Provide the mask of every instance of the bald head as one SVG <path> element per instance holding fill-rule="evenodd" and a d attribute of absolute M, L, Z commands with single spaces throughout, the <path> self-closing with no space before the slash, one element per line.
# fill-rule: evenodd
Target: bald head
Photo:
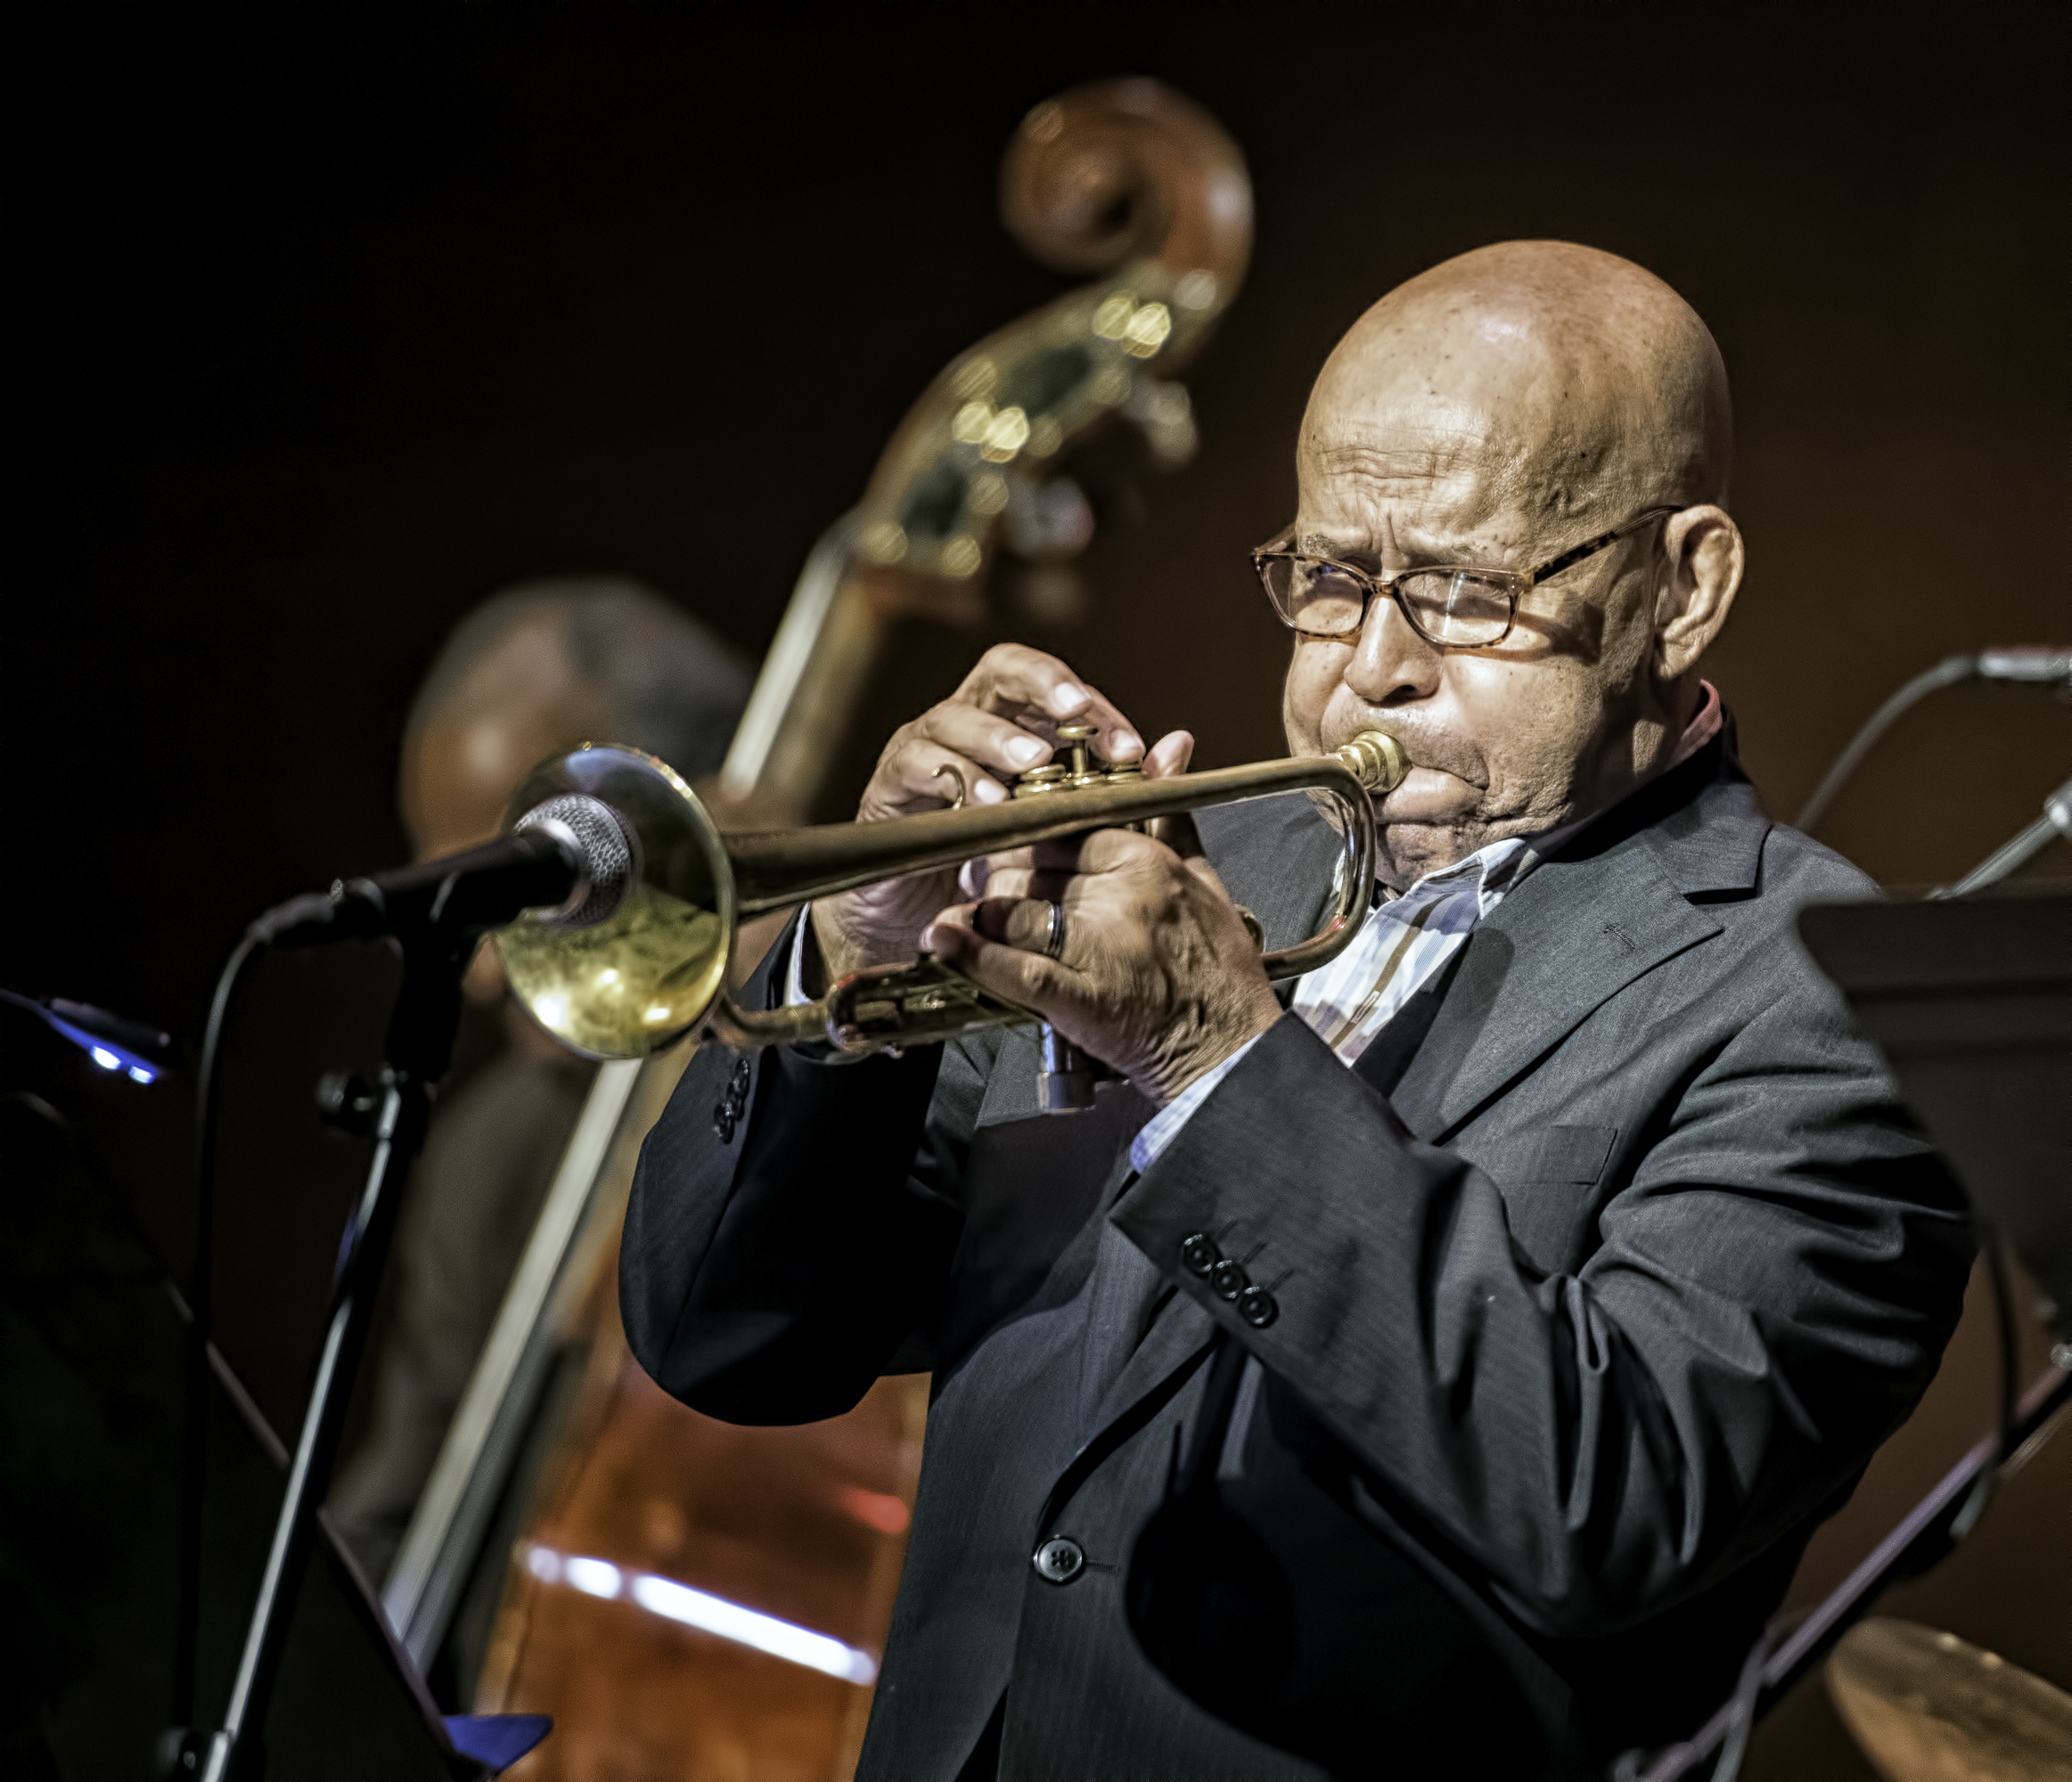
<path fill-rule="evenodd" d="M 1291 745 L 1307 753 L 1377 722 L 1404 740 L 1419 768 L 1384 805 L 1385 851 L 1400 882 L 1505 836 L 1538 834 L 1588 816 L 1672 760 L 1704 693 L 1693 668 L 1726 617 L 1740 572 L 1740 537 L 1724 509 L 1732 452 L 1731 406 L 1721 355 L 1702 321 L 1668 285 L 1630 261 L 1575 243 L 1500 243 L 1446 261 L 1390 292 L 1364 314 L 1331 354 L 1314 388 L 1299 438 L 1296 548 L 1385 576 L 1417 566 L 1468 566 L 1536 576 L 1515 601 L 1513 629 L 1495 645 L 1465 649 L 1432 644 L 1390 601 L 1374 601 L 1357 639 L 1298 641 L 1284 705 Z M 1541 577 L 1536 572 L 1616 530 L 1619 539 Z"/>
<path fill-rule="evenodd" d="M 1449 260 L 1399 287 L 1366 312 L 1333 352 L 1317 382 L 1305 421 L 1302 453 L 1394 481 L 1474 475 L 1481 511 L 1516 504 L 1530 518 L 1612 524 L 1646 505 L 1724 503 L 1732 454 L 1732 417 L 1724 367 L 1707 326 L 1672 289 L 1640 266 L 1596 249 L 1559 241 L 1502 242 Z"/>

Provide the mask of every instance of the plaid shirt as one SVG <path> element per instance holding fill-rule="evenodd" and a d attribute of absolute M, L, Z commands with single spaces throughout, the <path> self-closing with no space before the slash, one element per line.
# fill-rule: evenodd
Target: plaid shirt
<path fill-rule="evenodd" d="M 1539 857 L 1530 841 L 1517 838 L 1495 842 L 1463 860 L 1417 880 L 1400 895 L 1380 902 L 1347 949 L 1329 964 L 1298 979 L 1291 1009 L 1329 1043 L 1342 1063 L 1352 1065 L 1405 1002 L 1463 946 L 1473 929 L 1529 871 Z M 1198 1108 L 1245 1055 L 1255 1040 L 1198 1078 L 1140 1131 L 1131 1148 L 1132 1165 L 1145 1171 Z"/>

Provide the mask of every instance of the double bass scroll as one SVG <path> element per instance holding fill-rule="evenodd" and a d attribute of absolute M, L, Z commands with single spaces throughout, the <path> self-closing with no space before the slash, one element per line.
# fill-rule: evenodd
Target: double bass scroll
<path fill-rule="evenodd" d="M 1237 146 L 1200 108 L 1152 81 L 1138 79 L 1090 85 L 1035 107 L 1023 120 L 1004 159 L 1003 218 L 1032 256 L 1061 270 L 1101 274 L 971 346 L 934 379 L 893 434 L 857 507 L 823 534 L 798 581 L 721 774 L 721 792 L 794 821 L 806 814 L 890 623 L 911 614 L 965 625 L 982 616 L 985 575 L 1002 547 L 1026 560 L 1054 565 L 1083 551 L 1093 534 L 1093 513 L 1068 471 L 1074 449 L 1118 420 L 1142 430 L 1158 463 L 1175 469 L 1192 458 L 1196 436 L 1188 391 L 1175 380 L 1237 293 L 1249 260 L 1253 221 L 1250 185 Z"/>

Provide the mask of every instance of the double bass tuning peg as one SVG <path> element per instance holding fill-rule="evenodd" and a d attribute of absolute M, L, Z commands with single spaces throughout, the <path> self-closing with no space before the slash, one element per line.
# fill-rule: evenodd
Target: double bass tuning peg
<path fill-rule="evenodd" d="M 1006 555 L 1021 616 L 1044 625 L 1071 625 L 1084 618 L 1089 596 L 1072 564 L 1096 532 L 1095 507 L 1071 471 L 1075 454 L 1118 423 L 1141 432 L 1158 467 L 1178 469 L 1194 451 L 1195 423 L 1183 374 L 1241 287 L 1251 246 L 1253 201 L 1241 153 L 1220 125 L 1190 101 L 1149 79 L 1127 79 L 1085 86 L 1037 105 L 1015 133 L 1002 171 L 1002 216 L 1012 233 L 1042 262 L 1090 279 L 967 347 L 930 382 L 890 437 L 857 507 L 824 534 L 804 568 L 720 777 L 728 797 L 759 795 L 782 810 L 801 813 L 817 791 L 876 653 L 895 621 L 917 617 L 968 626 L 985 616 L 987 574 Z M 1060 774 L 1036 779 L 1034 785 L 1088 783 Z"/>

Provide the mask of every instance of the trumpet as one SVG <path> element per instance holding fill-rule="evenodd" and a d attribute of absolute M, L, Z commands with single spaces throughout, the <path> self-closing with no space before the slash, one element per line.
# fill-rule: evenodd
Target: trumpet
<path fill-rule="evenodd" d="M 696 1034 L 740 1048 L 817 1042 L 853 1056 L 944 1040 L 982 1028 L 1040 1022 L 1040 1018 L 931 958 L 856 971 L 810 1002 L 768 1010 L 742 1008 L 726 988 L 739 925 L 747 919 L 848 890 L 1099 828 L 1133 826 L 1209 806 L 1299 791 L 1318 795 L 1332 807 L 1344 853 L 1328 920 L 1305 941 L 1262 954 L 1269 977 L 1285 979 L 1323 966 L 1349 944 L 1366 912 L 1375 862 L 1373 799 L 1398 785 L 1410 764 L 1399 742 L 1380 731 L 1364 731 L 1333 753 L 1154 779 L 1093 756 L 1090 726 L 1061 726 L 1064 757 L 1022 776 L 1011 800 L 989 805 L 956 805 L 904 818 L 724 836 L 691 789 L 660 760 L 624 747 L 588 744 L 542 763 L 518 789 L 505 814 L 507 832 L 545 831 L 584 865 L 564 903 L 527 911 L 492 936 L 514 992 L 537 1022 L 574 1050 L 597 1059 L 638 1059 Z"/>

